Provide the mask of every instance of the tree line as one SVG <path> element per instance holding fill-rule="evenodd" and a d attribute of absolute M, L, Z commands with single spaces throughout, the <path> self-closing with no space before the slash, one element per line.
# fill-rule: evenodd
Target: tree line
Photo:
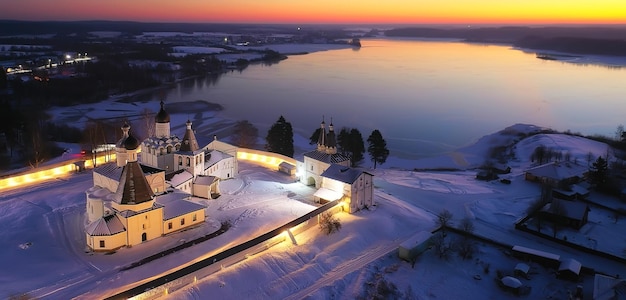
<path fill-rule="evenodd" d="M 270 152 L 278 153 L 292 158 L 294 154 L 293 137 L 293 129 L 291 124 L 281 115 L 277 121 L 270 128 L 265 138 L 266 142 L 265 149 Z M 358 166 L 363 162 L 366 149 L 363 137 L 360 131 L 356 128 L 342 127 L 337 136 L 337 152 L 350 158 L 351 165 L 354 167 Z M 376 129 L 371 132 L 367 139 L 368 146 L 367 151 L 371 160 L 374 164 L 374 168 L 385 163 L 389 154 L 386 142 L 379 130 Z M 317 128 L 309 138 L 311 146 L 317 142 L 320 134 L 322 133 L 321 128 Z M 236 133 L 236 136 L 241 135 Z"/>

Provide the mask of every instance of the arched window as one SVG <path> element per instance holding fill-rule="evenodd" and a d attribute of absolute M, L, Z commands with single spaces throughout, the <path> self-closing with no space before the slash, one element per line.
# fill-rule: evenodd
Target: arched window
<path fill-rule="evenodd" d="M 178 159 L 178 165 L 181 166 L 182 166 L 183 162 L 182 164 L 182 156 L 179 156 Z"/>
<path fill-rule="evenodd" d="M 190 166 L 191 165 L 190 160 L 190 159 L 188 156 L 186 159 L 186 166 Z"/>
<path fill-rule="evenodd" d="M 172 147 L 173 146 L 169 145 L 167 147 L 167 152 L 168 154 L 172 153 Z"/>
<path fill-rule="evenodd" d="M 164 148 L 160 148 L 160 155 L 163 155 L 165 153 L 165 149 Z"/>

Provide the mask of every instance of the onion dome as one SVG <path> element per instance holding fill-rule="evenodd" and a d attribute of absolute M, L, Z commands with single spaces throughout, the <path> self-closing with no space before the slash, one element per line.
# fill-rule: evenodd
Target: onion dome
<path fill-rule="evenodd" d="M 128 134 L 130 135 L 124 140 L 124 148 L 127 150 L 135 150 L 139 147 L 140 143 L 139 140 L 132 135 Z"/>
<path fill-rule="evenodd" d="M 116 147 L 119 148 L 125 148 L 125 141 L 129 136 L 130 125 L 126 122 L 125 122 L 123 126 L 121 128 L 123 132 L 122 138 L 116 143 Z"/>
<path fill-rule="evenodd" d="M 164 103 L 162 100 L 160 103 L 160 109 L 158 113 L 156 114 L 155 118 L 155 122 L 158 123 L 170 123 L 170 115 L 165 111 L 164 107 Z"/>

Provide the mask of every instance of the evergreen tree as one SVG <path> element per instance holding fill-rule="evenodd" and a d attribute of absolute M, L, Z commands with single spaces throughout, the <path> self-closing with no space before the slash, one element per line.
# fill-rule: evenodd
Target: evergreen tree
<path fill-rule="evenodd" d="M 602 188 L 605 184 L 607 180 L 608 166 L 607 160 L 600 155 L 594 163 L 593 163 L 590 171 L 590 175 L 592 183 L 597 185 L 598 187 Z"/>
<path fill-rule="evenodd" d="M 350 150 L 349 152 L 350 146 L 350 131 L 347 127 L 343 127 L 337 136 L 337 148 L 338 152 L 344 155 L 349 156 L 350 156 Z"/>
<path fill-rule="evenodd" d="M 348 128 L 343 127 L 337 137 L 338 151 L 346 156 L 350 157 L 352 166 L 357 166 L 364 158 L 365 148 L 363 139 L 361 134 L 359 130 L 355 128 L 348 129 Z"/>
<path fill-rule="evenodd" d="M 312 145 L 317 144 L 319 139 L 319 135 L 321 134 L 321 128 L 317 128 L 310 137 L 310 143 L 308 144 Z"/>
<path fill-rule="evenodd" d="M 351 129 L 349 138 L 350 140 L 351 164 L 353 166 L 357 166 L 364 158 L 365 148 L 363 139 L 361 134 L 356 128 Z"/>
<path fill-rule="evenodd" d="M 370 135 L 367 140 L 368 144 L 368 148 L 367 150 L 371 158 L 374 163 L 374 168 L 376 170 L 377 164 L 381 164 L 385 163 L 387 158 L 389 154 L 389 151 L 387 147 L 386 142 L 383 138 L 379 130 L 374 130 Z"/>
<path fill-rule="evenodd" d="M 4 69 L 5 68 L 0 67 L 0 89 L 3 89 L 7 87 L 7 81 L 8 83 L 7 75 Z"/>
<path fill-rule="evenodd" d="M 270 128 L 266 137 L 266 150 L 270 152 L 278 153 L 289 157 L 293 157 L 294 153 L 293 138 L 293 131 L 291 123 L 287 122 L 283 116 L 281 115 L 277 121 Z"/>

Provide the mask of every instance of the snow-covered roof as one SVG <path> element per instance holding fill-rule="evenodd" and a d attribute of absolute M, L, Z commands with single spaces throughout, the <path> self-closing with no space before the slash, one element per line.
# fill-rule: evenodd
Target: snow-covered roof
<path fill-rule="evenodd" d="M 584 203 L 563 200 L 559 200 L 558 203 L 564 209 L 559 209 L 556 213 L 559 215 L 564 216 L 570 219 L 577 220 L 583 220 L 586 213 L 588 209 L 588 205 Z M 542 209 L 542 211 L 553 213 L 555 213 L 552 209 L 552 203 L 547 203 Z"/>
<path fill-rule="evenodd" d="M 167 148 L 167 146 L 171 146 L 175 147 L 178 144 L 180 144 L 180 139 L 175 135 L 171 135 L 171 136 L 167 138 L 153 137 L 146 138 L 142 143 L 146 146 L 148 147 L 158 149 L 156 148 L 162 147 Z"/>
<path fill-rule="evenodd" d="M 188 181 L 193 179 L 193 174 L 189 172 L 186 170 L 180 170 L 176 172 L 168 175 L 166 178 L 174 188 L 176 188 Z"/>
<path fill-rule="evenodd" d="M 207 186 L 212 184 L 219 180 L 218 179 L 216 176 L 212 176 L 198 175 L 194 180 L 194 184 L 205 185 Z"/>
<path fill-rule="evenodd" d="M 525 253 L 533 255 L 540 257 L 556 260 L 560 260 L 560 256 L 556 254 L 550 253 L 543 251 L 529 248 L 521 246 L 515 245 L 517 246 L 513 246 L 512 250 L 518 252 Z"/>
<path fill-rule="evenodd" d="M 361 174 L 365 173 L 370 174 L 368 173 L 357 169 L 335 164 L 330 165 L 321 175 L 323 177 L 333 179 L 342 182 L 350 184 L 354 183 L 358 179 Z"/>
<path fill-rule="evenodd" d="M 516 278 L 510 276 L 506 276 L 502 278 L 501 281 L 503 285 L 514 289 L 520 288 L 522 285 L 522 283 Z"/>
<path fill-rule="evenodd" d="M 291 170 L 296 169 L 296 166 L 290 163 L 284 161 L 279 164 L 280 169 L 281 168 L 283 168 L 287 170 Z"/>
<path fill-rule="evenodd" d="M 588 167 L 581 166 L 574 163 L 568 162 L 563 162 L 559 163 L 555 162 L 545 164 L 526 170 L 526 172 L 538 177 L 554 179 L 555 180 L 561 180 L 576 177 L 581 177 L 588 171 Z"/>
<path fill-rule="evenodd" d="M 146 209 L 135 211 L 129 209 L 118 212 L 119 216 L 126 218 L 127 218 L 152 210 L 162 208 L 163 206 L 162 204 L 155 202 L 154 201 L 153 205 Z"/>
<path fill-rule="evenodd" d="M 114 163 L 107 163 L 109 164 L 104 164 L 94 168 L 94 172 L 101 175 L 114 180 L 119 181 L 122 173 L 123 167 L 119 167 Z M 157 173 L 159 172 L 163 172 L 164 170 L 138 163 L 144 175 Z"/>
<path fill-rule="evenodd" d="M 558 270 L 559 272 L 564 271 L 570 271 L 574 273 L 575 274 L 579 274 L 582 266 L 582 264 L 576 260 L 571 258 L 566 258 L 568 259 L 563 259 L 560 264 Z"/>
<path fill-rule="evenodd" d="M 514 271 L 518 271 L 523 273 L 526 274 L 528 273 L 530 269 L 529 265 L 528 265 L 524 263 L 518 263 L 515 267 Z"/>
<path fill-rule="evenodd" d="M 86 228 L 86 233 L 92 236 L 108 236 L 117 234 L 126 230 L 116 214 L 111 215 L 105 216 L 89 224 Z"/>
<path fill-rule="evenodd" d="M 349 161 L 349 157 L 339 153 L 331 154 L 315 150 L 302 154 L 306 157 L 308 157 L 316 160 L 319 161 L 331 164 L 340 163 L 340 162 Z"/>
<path fill-rule="evenodd" d="M 327 200 L 332 201 L 340 199 L 343 195 L 344 194 L 329 189 L 327 188 L 322 187 L 315 192 L 314 195 L 316 197 Z"/>
<path fill-rule="evenodd" d="M 217 150 L 211 150 L 206 157 L 209 159 L 205 161 L 205 169 L 209 168 L 215 164 L 227 158 L 231 158 L 232 156 Z"/>
<path fill-rule="evenodd" d="M 400 244 L 400 247 L 407 249 L 410 249 L 414 247 L 422 244 L 430 239 L 432 235 L 432 233 L 428 231 L 421 231 L 411 237 Z"/>
<path fill-rule="evenodd" d="M 165 204 L 163 211 L 163 220 L 167 220 L 183 215 L 197 211 L 202 211 L 205 207 L 202 205 L 184 200 L 180 200 L 178 201 L 173 201 L 169 203 Z"/>
<path fill-rule="evenodd" d="M 101 199 L 106 196 L 112 193 L 106 188 L 101 187 L 96 185 L 87 190 L 86 193 L 88 196 L 89 197 L 97 198 Z"/>

